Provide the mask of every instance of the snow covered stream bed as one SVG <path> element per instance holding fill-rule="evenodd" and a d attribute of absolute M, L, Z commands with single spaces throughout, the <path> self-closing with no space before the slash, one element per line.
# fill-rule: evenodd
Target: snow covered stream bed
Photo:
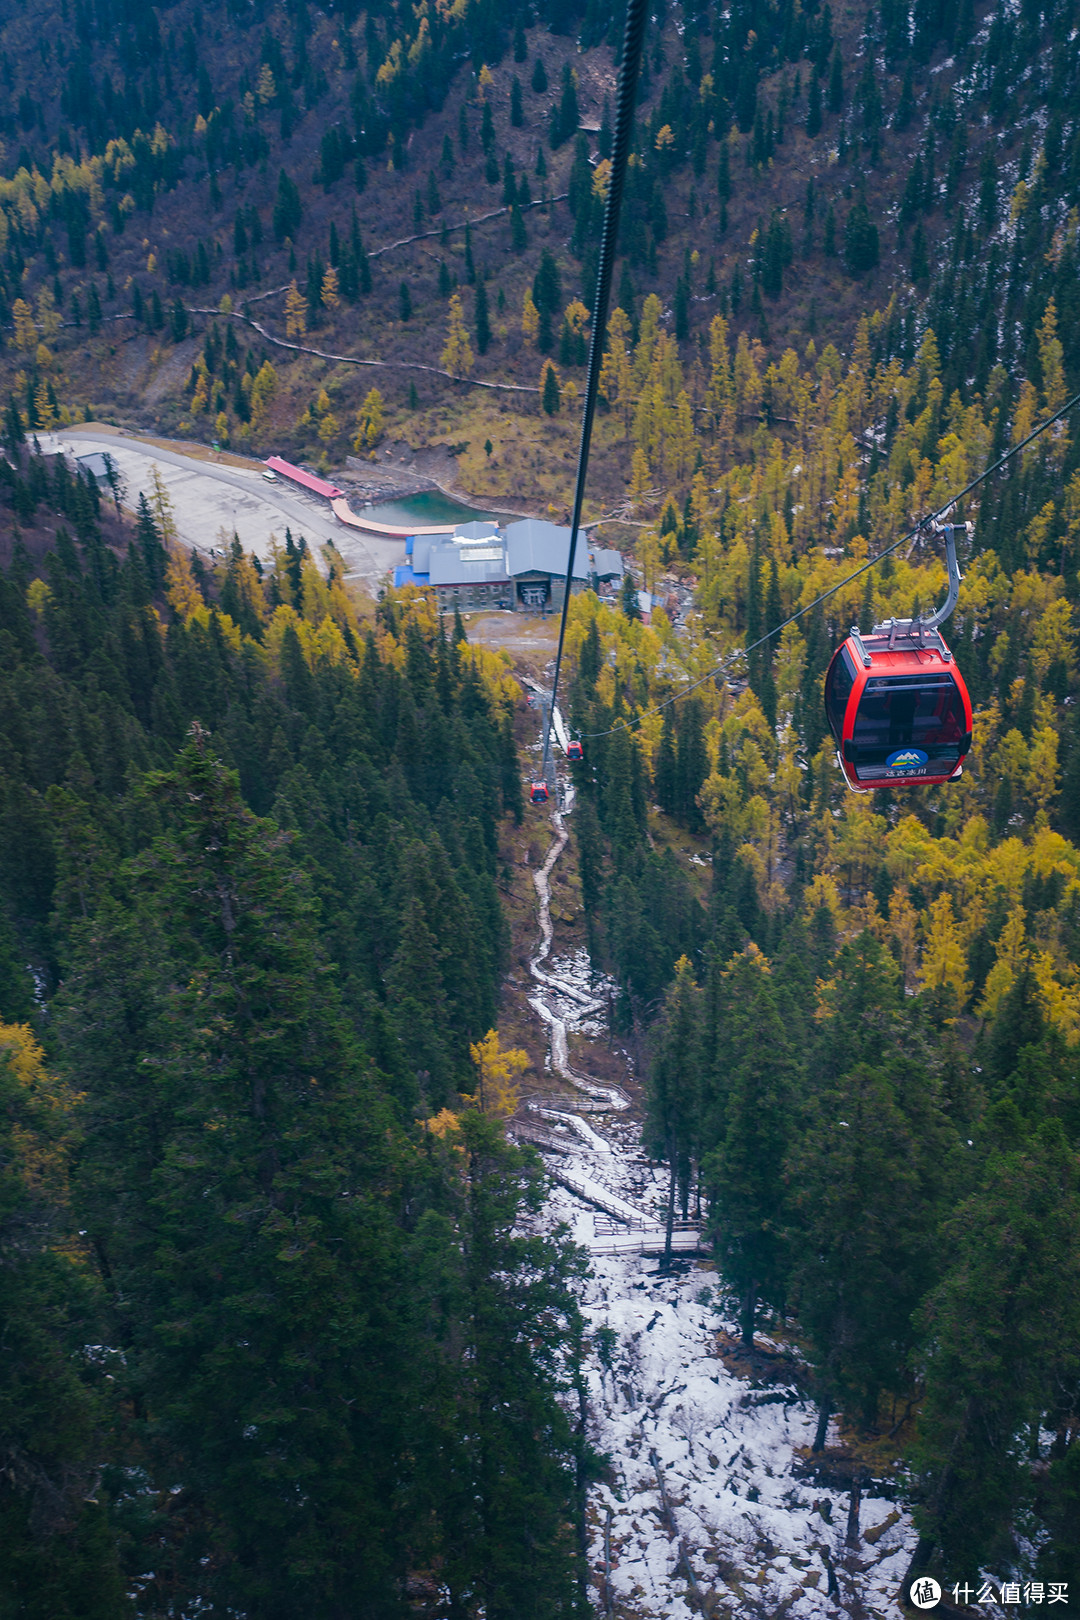
<path fill-rule="evenodd" d="M 592 1328 L 593 1351 L 589 1374 L 595 1446 L 611 1458 L 611 1477 L 592 1491 L 590 1519 L 597 1612 L 688 1618 L 697 1613 L 810 1616 L 836 1613 L 899 1614 L 894 1598 L 916 1541 L 909 1519 L 870 1486 L 861 1501 L 857 1547 L 847 1548 L 849 1494 L 796 1475 L 814 1436 L 816 1413 L 779 1366 L 776 1378 L 738 1376 L 719 1355 L 723 1332 L 735 1333 L 716 1271 L 704 1261 L 680 1262 L 678 1274 L 664 1275 L 656 1257 L 594 1253 L 583 1306 Z M 549 1219 L 565 1221 L 583 1247 L 594 1249 L 599 1218 L 558 1185 L 547 1202 Z M 659 1463 L 674 1526 L 666 1520 L 655 1458 Z M 605 1538 L 610 1549 L 610 1592 L 605 1591 Z M 609 1352 L 597 1331 L 606 1328 L 615 1335 Z M 699 1591 L 688 1580 L 683 1559 L 689 1560 Z M 830 1597 L 830 1565 L 839 1598 Z"/>
<path fill-rule="evenodd" d="M 556 844 L 535 880 L 540 903 L 541 937 L 530 1000 L 550 1030 L 552 1076 L 566 1088 L 566 1105 L 547 1092 L 521 1114 L 523 1136 L 531 1131 L 559 1183 L 553 1183 L 542 1219 L 552 1226 L 563 1221 L 593 1260 L 582 1303 L 592 1333 L 589 1375 L 594 1445 L 611 1460 L 607 1476 L 590 1493 L 589 1521 L 593 1598 L 597 1615 L 690 1620 L 690 1616 L 900 1616 L 896 1596 L 917 1539 L 909 1515 L 881 1481 L 866 1480 L 856 1519 L 849 1517 L 850 1490 L 828 1461 L 809 1457 L 817 1416 L 799 1380 L 798 1359 L 764 1337 L 760 1356 L 739 1358 L 734 1315 L 714 1266 L 700 1255 L 679 1259 L 667 1274 L 659 1255 L 667 1180 L 645 1159 L 631 1097 L 621 1087 L 598 1083 L 569 1065 L 568 1034 L 600 1035 L 607 996 L 598 991 L 585 952 L 552 961 L 546 880 L 566 841 L 558 814 Z M 698 1247 L 698 1232 L 684 1232 L 684 1246 Z M 579 1103 L 588 1105 L 587 1123 L 576 1115 Z"/>

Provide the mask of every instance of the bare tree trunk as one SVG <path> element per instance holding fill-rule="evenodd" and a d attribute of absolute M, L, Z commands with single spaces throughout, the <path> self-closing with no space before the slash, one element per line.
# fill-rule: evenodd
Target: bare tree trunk
<path fill-rule="evenodd" d="M 919 1539 L 900 1587 L 900 1593 L 905 1601 L 913 1581 L 928 1565 L 936 1544 L 936 1537 L 932 1535 L 922 1535 Z"/>
<path fill-rule="evenodd" d="M 663 1262 L 665 1269 L 670 1267 L 672 1255 L 672 1241 L 676 1188 L 677 1168 L 674 1137 L 673 1133 L 669 1133 L 667 1146 L 670 1170 L 669 1187 L 667 1207 L 665 1243 Z"/>
<path fill-rule="evenodd" d="M 743 1348 L 752 1349 L 754 1341 L 757 1296 L 756 1282 L 751 1281 L 748 1285 L 742 1306 L 741 1315 L 741 1337 Z"/>
<path fill-rule="evenodd" d="M 930 1523 L 934 1522 L 950 1491 L 954 1474 L 953 1460 L 976 1411 L 976 1404 L 974 1398 L 968 1401 L 961 1421 L 953 1437 L 942 1473 L 928 1505 Z M 912 1582 L 928 1565 L 937 1543 L 936 1532 L 923 1532 L 920 1536 L 900 1589 L 901 1594 L 906 1598 Z"/>
<path fill-rule="evenodd" d="M 826 1393 L 820 1400 L 817 1429 L 812 1447 L 813 1452 L 821 1452 L 825 1447 L 829 1421 L 832 1414 L 831 1397 Z"/>
<path fill-rule="evenodd" d="M 588 1597 L 588 1538 L 587 1517 L 588 1495 L 588 1474 L 586 1466 L 587 1449 L 588 1393 L 578 1360 L 576 1379 L 578 1402 L 578 1421 L 576 1439 L 576 1470 L 578 1569 L 578 1594 L 580 1611 L 583 1615 L 589 1612 Z"/>
<path fill-rule="evenodd" d="M 850 1501 L 847 1521 L 845 1543 L 848 1548 L 858 1549 L 860 1545 L 860 1518 L 862 1479 L 862 1470 L 856 1469 L 853 1474 Z"/>

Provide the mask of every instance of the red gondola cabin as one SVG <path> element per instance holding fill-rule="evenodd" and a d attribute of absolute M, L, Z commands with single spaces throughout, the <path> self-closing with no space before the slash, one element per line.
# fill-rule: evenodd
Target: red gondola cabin
<path fill-rule="evenodd" d="M 866 635 L 854 629 L 832 658 L 825 682 L 825 711 L 837 748 L 839 763 L 849 786 L 858 793 L 894 784 L 935 785 L 957 779 L 972 742 L 972 709 L 969 694 L 948 647 L 937 629 L 918 621 L 887 621 Z"/>
<path fill-rule="evenodd" d="M 566 752 L 568 760 L 573 761 L 581 761 L 583 758 L 583 750 L 582 743 L 576 739 L 572 739 L 568 741 Z"/>
<path fill-rule="evenodd" d="M 531 783 L 530 796 L 530 801 L 535 804 L 547 803 L 549 796 L 548 789 L 544 781 L 535 781 Z"/>

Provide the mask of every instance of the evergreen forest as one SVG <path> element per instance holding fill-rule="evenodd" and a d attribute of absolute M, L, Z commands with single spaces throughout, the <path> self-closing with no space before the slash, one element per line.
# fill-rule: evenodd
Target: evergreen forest
<path fill-rule="evenodd" d="M 237 546 L 206 605 L 185 552 L 164 545 L 170 513 L 144 500 L 122 552 L 115 516 L 63 462 L 16 453 L 7 470 L 21 514 L 54 523 L 54 547 L 36 572 L 20 539 L 3 582 L 2 936 L 0 978 L 3 1374 L 0 1605 L 4 1614 L 57 1617 L 195 1613 L 398 1615 L 438 1589 L 456 1616 L 577 1613 L 581 1576 L 573 1528 L 592 1459 L 571 1401 L 582 1359 L 576 1251 L 522 1227 L 543 1194 L 537 1171 L 481 1110 L 459 1111 L 476 1084 L 470 1049 L 492 1025 L 508 940 L 495 882 L 500 818 L 521 818 L 521 788 L 509 707 L 517 690 L 499 659 L 471 653 L 459 624 L 449 639 L 423 600 L 361 624 L 336 578 L 289 536 L 280 571 L 264 582 Z"/>
<path fill-rule="evenodd" d="M 289 531 L 261 559 L 228 537 L 213 557 L 190 547 L 164 490 L 101 485 L 40 445 L 45 432 L 94 419 L 332 469 L 434 444 L 456 459 L 460 492 L 558 517 L 568 503 L 611 146 L 611 102 L 622 14 L 605 0 L 328 5 L 308 0 L 26 0 L 0 17 L 0 1345 L 0 1615 L 45 1620 L 240 1614 L 258 1620 L 542 1620 L 589 1615 L 588 1490 L 613 1471 L 590 1441 L 582 1251 L 544 1221 L 544 1165 L 506 1136 L 492 1079 L 513 970 L 512 838 L 549 839 L 549 821 L 522 797 L 535 724 L 512 665 L 413 586 L 363 598 L 338 554 Z M 646 1152 L 663 1171 L 670 1220 L 699 1216 L 747 1353 L 765 1337 L 797 1345 L 816 1416 L 815 1455 L 836 1432 L 897 1466 L 917 1534 L 910 1570 L 1080 1583 L 1080 424 L 1071 412 L 961 502 L 963 583 L 947 634 L 976 713 L 964 775 L 948 787 L 845 793 L 822 707 L 825 670 L 849 628 L 928 611 L 946 591 L 940 548 L 918 525 L 1080 390 L 1080 9 L 1075 0 L 881 0 L 833 10 L 824 0 L 658 1 L 650 15 L 586 512 L 629 569 L 620 600 L 580 594 L 569 610 L 567 718 L 584 741 L 570 831 L 578 884 L 560 928 L 614 984 L 610 1020 L 640 1087 Z"/>

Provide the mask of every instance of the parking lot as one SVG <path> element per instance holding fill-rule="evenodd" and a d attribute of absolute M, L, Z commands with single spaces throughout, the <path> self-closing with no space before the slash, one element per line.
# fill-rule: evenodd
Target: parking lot
<path fill-rule="evenodd" d="M 109 429 L 86 426 L 38 436 L 44 453 L 55 453 L 62 449 L 72 455 L 106 451 L 117 464 L 124 488 L 123 503 L 134 511 L 140 491 L 153 495 L 153 470 L 157 469 L 172 504 L 180 539 L 203 552 L 220 552 L 236 532 L 245 550 L 268 559 L 272 534 L 283 544 L 286 526 L 316 547 L 331 541 L 345 562 L 347 576 L 359 580 L 374 595 L 388 570 L 404 558 L 404 541 L 366 534 L 340 524 L 324 502 L 280 480 L 274 483 L 265 480 L 259 464 L 204 460 Z"/>

